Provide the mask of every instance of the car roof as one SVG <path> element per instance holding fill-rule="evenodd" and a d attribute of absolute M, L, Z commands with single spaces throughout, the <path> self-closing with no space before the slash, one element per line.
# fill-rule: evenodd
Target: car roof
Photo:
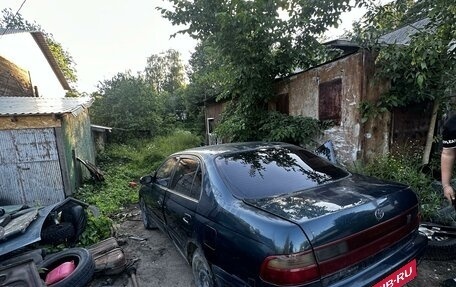
<path fill-rule="evenodd" d="M 279 147 L 294 146 L 288 143 L 278 142 L 263 142 L 259 141 L 257 142 L 245 142 L 231 143 L 215 145 L 203 146 L 195 148 L 188 149 L 180 152 L 175 153 L 174 155 L 185 154 L 197 154 L 202 156 L 215 157 L 222 154 L 226 154 L 236 152 L 240 152 L 244 151 L 261 149 L 266 148 L 275 148 Z"/>

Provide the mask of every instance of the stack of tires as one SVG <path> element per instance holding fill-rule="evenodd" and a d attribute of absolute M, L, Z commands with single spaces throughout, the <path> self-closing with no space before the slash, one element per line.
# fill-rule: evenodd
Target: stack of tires
<path fill-rule="evenodd" d="M 46 282 L 52 282 L 46 284 L 46 286 L 59 287 L 82 287 L 87 285 L 91 280 L 95 271 L 95 262 L 93 257 L 89 250 L 84 248 L 70 248 L 47 256 L 46 255 L 43 261 L 37 264 L 38 269 L 45 271 L 40 273 L 41 279 Z M 45 223 L 41 232 L 41 243 L 55 245 L 64 244 L 71 247 L 77 243 L 87 224 L 87 216 L 83 207 L 79 205 L 75 204 L 64 208 L 58 216 L 50 217 Z M 70 270 L 63 271 L 65 266 L 71 266 Z M 54 277 L 54 274 L 58 274 L 59 278 L 48 279 Z M 67 271 L 67 274 L 60 274 Z"/>

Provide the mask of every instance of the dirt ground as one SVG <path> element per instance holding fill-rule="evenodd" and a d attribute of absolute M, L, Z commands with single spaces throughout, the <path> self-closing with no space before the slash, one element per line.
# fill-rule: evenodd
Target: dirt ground
<path fill-rule="evenodd" d="M 158 230 L 148 230 L 144 229 L 140 216 L 140 211 L 137 206 L 133 206 L 119 213 L 119 215 L 122 219 L 122 223 L 117 226 L 116 237 L 118 241 L 121 244 L 128 262 L 133 262 L 136 269 L 136 277 L 139 287 L 195 287 L 192 277 L 191 268 L 179 253 L 169 238 Z M 434 261 L 422 260 L 418 266 L 418 276 L 406 286 L 409 287 L 437 287 L 441 281 L 452 276 L 456 276 L 456 261 Z M 98 276 L 90 283 L 88 287 L 112 286 L 117 287 L 133 286 L 131 277 L 124 271 L 122 274 L 113 276 Z"/>
<path fill-rule="evenodd" d="M 123 249 L 128 262 L 133 262 L 136 269 L 136 276 L 138 287 L 195 287 L 190 266 L 179 253 L 169 238 L 158 230 L 146 230 L 143 226 L 140 215 L 140 211 L 137 206 L 133 206 L 119 213 L 122 218 L 122 223 L 116 227 L 116 233 L 115 237 Z M 133 286 L 131 277 L 124 271 L 122 274 L 113 276 L 96 276 L 88 286 L 89 287 L 113 286 L 116 287 Z"/>

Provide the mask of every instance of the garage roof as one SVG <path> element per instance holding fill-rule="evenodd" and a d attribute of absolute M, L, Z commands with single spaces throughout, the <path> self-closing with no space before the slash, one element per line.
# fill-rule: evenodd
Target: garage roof
<path fill-rule="evenodd" d="M 379 43 L 387 44 L 409 45 L 411 40 L 412 36 L 419 32 L 430 31 L 427 26 L 430 22 L 430 18 L 426 18 L 415 22 L 411 24 L 405 25 L 405 26 L 394 31 L 384 35 L 379 38 Z"/>
<path fill-rule="evenodd" d="M 93 101 L 93 98 L 87 97 L 61 98 L 44 98 L 22 97 L 0 97 L 0 116 L 36 115 L 46 115 L 72 113 L 75 117 L 85 108 L 90 107 Z"/>

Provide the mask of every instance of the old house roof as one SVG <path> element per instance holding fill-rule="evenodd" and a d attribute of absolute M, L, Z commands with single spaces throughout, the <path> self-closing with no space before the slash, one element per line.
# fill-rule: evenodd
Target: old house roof
<path fill-rule="evenodd" d="M 403 27 L 384 35 L 379 38 L 379 43 L 384 44 L 391 44 L 406 45 L 410 44 L 411 38 L 413 35 L 417 33 L 427 29 L 427 25 L 429 24 L 430 20 L 429 18 L 426 18 L 407 25 Z"/>
<path fill-rule="evenodd" d="M 52 53 L 48 44 L 47 43 L 45 35 L 41 32 L 37 31 L 27 31 L 23 30 L 11 29 L 0 28 L 0 35 L 16 34 L 21 33 L 30 33 L 45 57 L 54 73 L 62 86 L 66 90 L 72 90 L 68 83 L 62 71 L 58 65 L 56 60 Z"/>
<path fill-rule="evenodd" d="M 90 107 L 94 99 L 89 97 L 67 98 L 50 98 L 16 97 L 0 97 L 0 116 L 9 116 L 32 115 L 47 115 L 71 113 L 76 116 L 78 114 L 85 108 Z"/>

